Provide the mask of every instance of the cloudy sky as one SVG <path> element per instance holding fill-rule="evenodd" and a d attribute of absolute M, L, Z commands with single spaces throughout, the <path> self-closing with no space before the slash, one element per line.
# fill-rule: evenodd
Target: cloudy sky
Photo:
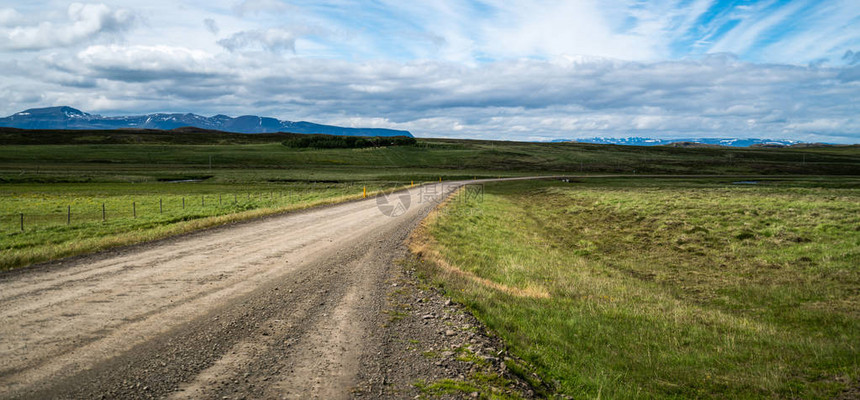
<path fill-rule="evenodd" d="M 567 0 L 504 1 L 500 0 L 366 1 L 328 0 L 122 0 L 99 3 L 0 0 L 0 114 L 5 116 L 32 107 L 67 105 L 92 113 L 116 115 L 170 112 L 237 115 L 250 114 L 341 125 L 408 129 L 418 136 L 539 140 L 601 136 L 694 137 L 764 137 L 847 143 L 860 143 L 860 0 L 721 1 Z"/>

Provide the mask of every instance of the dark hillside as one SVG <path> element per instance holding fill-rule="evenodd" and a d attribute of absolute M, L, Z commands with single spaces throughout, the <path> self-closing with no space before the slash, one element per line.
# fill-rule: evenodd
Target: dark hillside
<path fill-rule="evenodd" d="M 244 134 L 189 128 L 169 130 L 24 130 L 0 127 L 0 164 L 19 170 L 30 164 L 84 165 L 88 164 L 139 165 L 154 168 L 158 165 L 208 164 L 211 157 L 220 168 L 269 168 L 286 169 L 345 168 L 414 170 L 419 169 L 441 170 L 464 176 L 510 174 L 559 173 L 652 174 L 745 174 L 860 175 L 860 146 L 787 147 L 773 148 L 635 146 L 576 143 L 548 143 L 447 139 L 418 139 L 402 137 L 371 138 L 287 133 Z"/>

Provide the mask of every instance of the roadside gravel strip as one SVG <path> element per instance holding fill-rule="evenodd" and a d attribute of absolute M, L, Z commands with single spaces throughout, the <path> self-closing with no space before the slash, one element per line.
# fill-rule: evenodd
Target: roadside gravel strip
<path fill-rule="evenodd" d="M 422 356 L 423 347 L 432 347 L 445 353 L 465 342 L 494 349 L 494 358 L 503 357 L 490 339 L 472 334 L 476 321 L 469 320 L 433 291 L 421 292 L 395 261 L 409 257 L 403 240 L 439 201 L 427 201 L 424 188 L 409 189 L 409 204 L 398 217 L 384 216 L 375 198 L 230 225 L 160 241 L 50 263 L 0 274 L 0 398 L 166 398 L 183 399 L 286 398 L 415 397 L 415 381 L 458 377 L 469 366 Z M 438 305 L 429 319 L 409 314 L 396 324 L 391 317 L 392 303 L 403 297 L 422 300 L 413 313 L 428 312 L 429 303 Z M 439 334 L 451 321 L 468 323 L 471 329 Z M 528 396 L 528 387 L 520 382 L 512 385 Z M 416 294 L 404 296 L 403 287 L 411 287 Z M 504 372 L 505 366 L 497 362 L 493 366 Z"/>

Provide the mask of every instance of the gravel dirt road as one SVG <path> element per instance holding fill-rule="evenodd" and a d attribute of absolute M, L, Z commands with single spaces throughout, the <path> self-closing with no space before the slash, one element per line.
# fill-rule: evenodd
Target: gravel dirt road
<path fill-rule="evenodd" d="M 230 225 L 173 238 L 0 274 L 0 398 L 287 398 L 414 397 L 414 380 L 461 376 L 464 366 L 454 360 L 433 360 L 421 356 L 421 346 L 441 349 L 476 342 L 472 329 L 451 334 L 449 321 L 466 319 L 440 297 L 413 287 L 396 261 L 408 256 L 403 243 L 411 230 L 431 211 L 441 197 L 429 198 L 428 188 L 415 188 L 395 195 L 382 202 L 375 198 Z M 388 311 L 392 306 L 392 293 L 407 286 L 422 305 L 416 313 L 435 312 L 430 318 L 407 314 L 404 322 L 393 323 Z M 476 345 L 492 348 L 491 339 L 480 337 Z M 432 189 L 435 194 L 455 186 L 449 183 Z M 428 304 L 436 304 L 436 311 L 428 310 Z"/>

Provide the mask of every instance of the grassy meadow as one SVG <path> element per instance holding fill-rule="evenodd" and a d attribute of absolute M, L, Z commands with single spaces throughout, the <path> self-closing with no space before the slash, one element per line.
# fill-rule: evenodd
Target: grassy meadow
<path fill-rule="evenodd" d="M 285 134 L 264 134 L 252 135 L 184 129 L 172 131 L 29 131 L 0 128 L 0 269 L 16 268 L 37 262 L 158 238 L 237 220 L 352 198 L 356 198 L 366 186 L 370 192 L 429 181 L 559 174 L 860 174 L 859 146 L 776 149 L 686 148 L 658 147 L 651 148 L 565 143 L 538 143 L 437 139 L 423 139 L 378 147 L 336 148 L 296 147 L 296 142 L 308 139 L 307 135 Z M 20 214 L 24 213 L 24 231 L 20 226 Z M 314 139 L 325 142 L 325 136 Z"/>
<path fill-rule="evenodd" d="M 828 398 L 844 394 L 860 380 L 860 228 L 860 146 L 792 148 L 690 148 L 422 139 L 410 144 L 348 148 L 296 148 L 296 134 L 242 135 L 194 130 L 160 131 L 31 131 L 0 129 L 0 270 L 171 236 L 225 223 L 358 198 L 366 186 L 368 194 L 430 181 L 544 175 L 578 175 L 572 182 L 541 181 L 488 183 L 481 196 L 459 196 L 425 222 L 411 244 L 423 257 L 422 271 L 502 336 L 514 352 L 531 363 L 555 392 L 578 398 L 762 398 Z M 757 184 L 734 184 L 751 179 Z"/>
<path fill-rule="evenodd" d="M 214 132 L 112 131 L 25 131 L 0 129 L 0 182 L 52 182 L 60 180 L 110 179 L 137 182 L 158 177 L 157 170 L 172 176 L 183 174 L 210 175 L 218 180 L 244 182 L 248 179 L 353 180 L 357 177 L 392 180 L 422 176 L 432 179 L 442 176 L 447 179 L 565 173 L 678 174 L 757 174 L 860 175 L 860 146 L 793 148 L 694 148 L 621 146 L 574 143 L 542 143 L 441 139 L 419 139 L 415 145 L 340 149 L 296 148 L 286 146 L 297 134 L 269 134 L 249 135 Z M 79 171 L 79 177 L 69 176 L 68 171 Z"/>
<path fill-rule="evenodd" d="M 366 187 L 370 196 L 379 191 L 403 187 L 399 183 L 373 181 L 369 182 L 331 183 L 297 182 L 278 184 L 254 183 L 239 185 L 192 182 L 173 182 L 133 184 L 109 183 L 8 184 L 0 192 L 0 231 L 2 247 L 0 254 L 0 269 L 7 269 L 68 256 L 81 254 L 111 247 L 156 239 L 235 221 L 326 204 L 361 198 Z"/>
<path fill-rule="evenodd" d="M 567 183 L 556 181 L 488 183 L 481 196 L 460 196 L 432 216 L 416 234 L 410 246 L 423 257 L 419 269 L 457 301 L 462 302 L 506 341 L 513 353 L 530 362 L 555 393 L 580 398 L 828 398 L 856 396 L 860 372 L 860 181 L 856 178 L 800 178 L 762 179 L 753 184 L 738 184 L 727 178 L 668 179 L 584 178 Z"/>

